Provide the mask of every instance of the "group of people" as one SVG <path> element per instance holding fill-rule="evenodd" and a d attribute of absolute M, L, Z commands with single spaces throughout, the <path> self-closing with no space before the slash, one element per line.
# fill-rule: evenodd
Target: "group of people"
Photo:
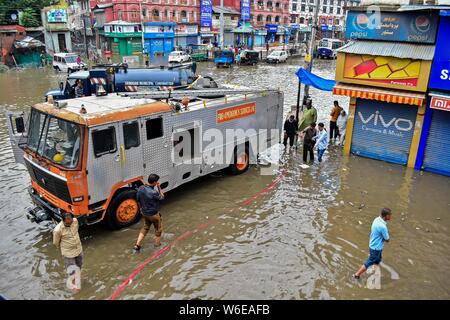
<path fill-rule="evenodd" d="M 70 213 L 64 212 L 61 218 L 61 222 L 54 228 L 53 235 L 53 244 L 60 249 L 68 275 L 68 285 L 74 292 L 78 292 L 81 288 L 81 270 L 83 263 L 83 251 L 79 233 L 79 224 L 77 219 Z M 137 240 L 133 248 L 137 253 L 141 248 L 143 240 L 153 224 L 155 231 L 155 235 L 154 242 L 155 246 L 160 246 L 162 233 L 162 219 L 160 211 L 160 203 L 164 198 L 164 194 L 161 189 L 159 181 L 160 177 L 155 174 L 150 174 L 147 181 L 148 183 L 143 185 L 138 188 L 136 198 L 139 204 L 141 214 L 144 220 L 144 224 L 139 232 Z M 78 280 L 75 275 L 78 274 Z"/>
<path fill-rule="evenodd" d="M 345 134 L 347 119 L 347 114 L 339 104 L 338 101 L 334 101 L 334 105 L 331 111 L 330 116 L 329 137 L 324 124 L 321 122 L 317 124 L 317 110 L 313 107 L 311 98 L 308 98 L 306 102 L 306 109 L 299 124 L 294 115 L 290 115 L 284 124 L 284 138 L 283 142 L 286 151 L 288 142 L 291 149 L 299 136 L 303 141 L 303 161 L 306 163 L 309 155 L 310 161 L 314 162 L 314 149 L 317 149 L 318 155 L 318 161 L 322 162 L 323 155 L 329 144 L 335 144 L 338 139 L 339 145 L 343 145 Z"/>

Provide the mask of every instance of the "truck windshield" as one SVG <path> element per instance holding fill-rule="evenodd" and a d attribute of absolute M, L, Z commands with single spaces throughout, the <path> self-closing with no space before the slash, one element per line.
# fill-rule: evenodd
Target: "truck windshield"
<path fill-rule="evenodd" d="M 65 120 L 59 119 L 51 115 L 45 114 L 33 109 L 31 113 L 30 124 L 27 146 L 32 150 L 44 157 L 57 164 L 70 169 L 75 168 L 78 164 L 80 153 L 80 146 L 81 138 L 79 125 Z"/>
<path fill-rule="evenodd" d="M 321 47 L 328 48 L 329 44 L 328 45 L 328 40 L 323 40 L 319 43 L 319 47 Z"/>

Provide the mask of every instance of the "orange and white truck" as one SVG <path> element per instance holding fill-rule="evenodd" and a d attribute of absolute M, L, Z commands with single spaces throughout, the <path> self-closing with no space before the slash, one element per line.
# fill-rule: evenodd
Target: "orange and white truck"
<path fill-rule="evenodd" d="M 253 137 L 235 138 L 231 141 L 211 143 L 211 137 L 204 139 L 207 132 L 226 135 L 226 131 L 255 129 L 258 133 L 268 131 L 268 135 L 262 138 L 268 147 L 279 142 L 282 124 L 283 102 L 283 92 L 276 90 L 255 90 L 217 89 L 206 90 L 161 91 L 138 94 L 111 94 L 104 96 L 91 96 L 61 101 L 39 103 L 32 107 L 29 115 L 8 113 L 8 124 L 14 153 L 17 161 L 25 164 L 31 178 L 30 195 L 36 207 L 29 209 L 29 217 L 38 222 L 51 219 L 59 220 L 63 211 L 73 213 L 82 224 L 92 224 L 105 220 L 111 228 L 117 229 L 131 225 L 139 219 L 139 206 L 136 200 L 136 189 L 145 182 L 150 173 L 158 173 L 163 191 L 168 191 L 196 178 L 229 167 L 234 174 L 244 173 L 251 162 L 258 157 L 258 151 L 248 143 Z M 223 151 L 225 147 L 232 150 L 231 156 Z"/>

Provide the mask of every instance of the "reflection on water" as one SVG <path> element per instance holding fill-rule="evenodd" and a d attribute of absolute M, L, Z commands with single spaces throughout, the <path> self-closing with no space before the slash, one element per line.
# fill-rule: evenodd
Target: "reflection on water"
<path fill-rule="evenodd" d="M 162 212 L 167 236 L 163 237 L 163 246 L 182 234 L 211 219 L 218 219 L 211 226 L 176 244 L 165 254 L 145 267 L 120 295 L 120 299 L 362 299 L 448 299 L 450 284 L 448 266 L 450 255 L 449 238 L 450 186 L 448 178 L 368 159 L 353 157 L 343 158 L 340 147 L 332 147 L 325 155 L 324 163 L 301 169 L 301 150 L 285 155 L 280 170 L 287 170 L 286 176 L 276 188 L 245 207 L 238 209 L 242 202 L 267 186 L 275 177 L 259 175 L 259 168 L 251 168 L 247 174 L 240 176 L 217 174 L 191 183 L 169 193 Z M 35 225 L 25 218 L 25 210 L 31 203 L 26 191 L 30 180 L 24 168 L 15 164 L 8 140 L 3 111 L 0 115 L 0 235 L 0 292 L 10 298 L 45 299 L 107 299 L 124 279 L 149 256 L 156 252 L 149 235 L 140 254 L 132 254 L 132 248 L 141 224 L 114 233 L 99 225 L 81 230 L 85 256 L 81 293 L 73 295 L 65 288 L 65 276 L 62 259 L 51 243 L 50 224 Z M 287 64 L 234 67 L 230 69 L 216 69 L 212 63 L 199 64 L 201 74 L 212 76 L 219 81 L 257 88 L 261 87 L 280 88 L 285 92 L 285 112 L 296 103 L 297 85 L 295 72 L 302 61 L 294 60 Z M 65 77 L 50 70 L 36 70 L 0 74 L 0 110 L 20 111 L 41 100 L 45 91 L 57 85 Z M 394 215 L 389 225 L 392 240 L 385 248 L 380 290 L 368 290 L 365 286 L 366 276 L 359 282 L 351 281 L 351 276 L 366 258 L 370 224 L 383 206 L 392 207 Z M 311 93 L 321 121 L 326 121 L 335 96 L 312 89 Z M 335 61 L 317 61 L 314 71 L 327 78 L 333 78 Z M 345 109 L 349 100 L 338 97 Z"/>

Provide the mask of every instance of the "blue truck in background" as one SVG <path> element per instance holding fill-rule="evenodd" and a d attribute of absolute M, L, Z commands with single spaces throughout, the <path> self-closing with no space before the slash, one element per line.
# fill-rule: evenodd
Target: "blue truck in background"
<path fill-rule="evenodd" d="M 83 92 L 84 96 L 89 96 L 95 94 L 101 84 L 106 92 L 132 92 L 144 90 L 157 90 L 162 87 L 170 87 L 181 88 L 192 83 L 197 79 L 195 62 L 168 67 L 140 68 L 128 68 L 127 64 L 111 65 L 98 65 L 87 71 L 79 71 L 71 73 L 67 78 L 65 84 L 61 82 L 59 88 L 50 90 L 45 94 L 45 101 L 50 94 L 54 100 L 61 100 L 75 98 L 75 91 L 78 81 L 83 81 Z"/>

